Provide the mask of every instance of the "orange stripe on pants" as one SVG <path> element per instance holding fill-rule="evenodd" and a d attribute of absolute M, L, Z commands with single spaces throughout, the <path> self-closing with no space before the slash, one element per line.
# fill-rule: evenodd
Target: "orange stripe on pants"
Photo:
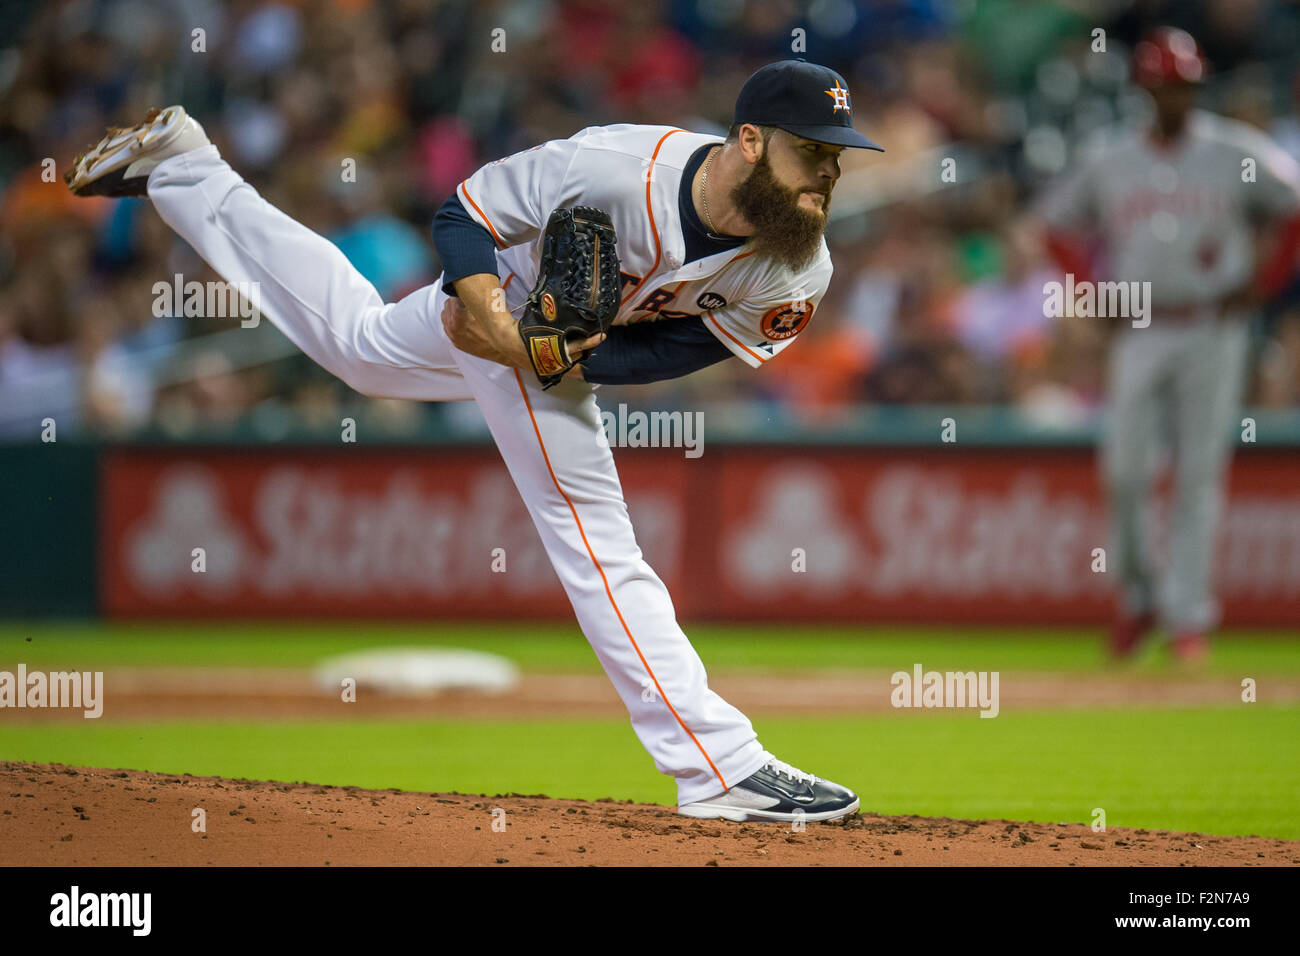
<path fill-rule="evenodd" d="M 591 547 L 572 501 L 559 483 L 552 466 L 520 373 L 517 369 L 514 374 L 529 415 L 547 470 L 556 489 L 570 510 L 588 555 L 600 575 L 609 601 L 627 637 L 650 677 L 659 695 L 678 723 L 698 748 L 724 790 L 730 789 L 712 759 L 672 705 L 641 651 L 624 618 L 613 595 L 606 575 Z"/>

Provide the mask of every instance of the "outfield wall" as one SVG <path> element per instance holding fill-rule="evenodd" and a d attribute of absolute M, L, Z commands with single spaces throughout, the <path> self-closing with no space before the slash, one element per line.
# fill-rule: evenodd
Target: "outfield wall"
<path fill-rule="evenodd" d="M 54 472 L 39 463 L 46 449 L 28 448 L 24 467 L 5 472 L 22 483 L 16 528 L 26 539 L 7 537 L 0 610 L 9 614 L 98 614 L 110 618 L 346 617 L 567 619 L 568 604 L 499 457 L 491 445 L 385 446 L 187 446 L 142 444 L 60 452 Z M 1094 569 L 1107 534 L 1090 447 L 790 447 L 716 444 L 693 460 L 680 449 L 620 448 L 615 457 L 646 558 L 669 586 L 682 619 L 883 622 L 1090 623 L 1108 619 L 1111 575 Z M 1237 456 L 1216 559 L 1228 624 L 1300 626 L 1300 488 L 1293 449 L 1253 448 Z M 0 449 L 0 463 L 13 464 L 16 448 Z"/>

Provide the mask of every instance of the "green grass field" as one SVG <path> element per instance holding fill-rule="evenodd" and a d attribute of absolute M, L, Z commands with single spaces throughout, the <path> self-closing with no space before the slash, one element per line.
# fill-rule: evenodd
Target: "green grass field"
<path fill-rule="evenodd" d="M 22 659 L 31 668 L 125 666 L 224 666 L 305 667 L 328 655 L 371 647 L 419 645 L 469 647 L 510 657 L 525 671 L 539 673 L 599 673 L 599 665 L 576 625 L 484 623 L 446 625 L 349 623 L 197 624 L 146 623 L 125 625 L 18 623 L 0 621 L 0 666 Z M 981 627 L 815 627 L 694 625 L 686 629 L 709 670 L 786 672 L 830 668 L 896 668 L 930 660 L 947 668 L 979 668 L 1034 671 L 1096 671 L 1105 659 L 1094 629 L 1037 630 Z M 1215 648 L 1209 672 L 1221 674 L 1300 674 L 1300 632 L 1249 632 L 1227 633 Z M 1164 666 L 1155 647 L 1131 669 L 1156 673 Z"/>
<path fill-rule="evenodd" d="M 969 711 L 903 711 L 848 717 L 791 718 L 753 717 L 763 744 L 783 759 L 854 787 L 872 812 L 1091 823 L 1093 808 L 1105 808 L 1109 825 L 1300 838 L 1300 709 L 1268 703 L 1268 678 L 1300 675 L 1300 635 L 1227 634 L 1216 647 L 1209 673 L 1258 680 L 1259 703 L 1190 709 L 1062 710 L 1008 712 L 988 721 Z M 85 721 L 41 725 L 6 723 L 0 711 L 0 758 L 209 775 L 472 793 L 545 793 L 553 797 L 629 799 L 671 805 L 673 782 L 657 774 L 625 719 L 470 720 L 231 721 L 131 724 Z M 0 670 L 25 662 L 29 669 L 207 666 L 305 667 L 324 656 L 369 646 L 418 645 L 464 646 L 505 654 L 529 672 L 597 672 L 593 654 L 576 630 L 568 627 L 383 625 L 72 626 L 0 624 Z M 1100 673 L 1103 663 L 1095 632 L 924 628 L 821 629 L 692 627 L 688 631 L 710 671 L 811 671 L 834 668 L 906 669 L 919 660 L 928 668 Z M 1156 676 L 1164 665 L 1154 651 L 1131 669 Z"/>

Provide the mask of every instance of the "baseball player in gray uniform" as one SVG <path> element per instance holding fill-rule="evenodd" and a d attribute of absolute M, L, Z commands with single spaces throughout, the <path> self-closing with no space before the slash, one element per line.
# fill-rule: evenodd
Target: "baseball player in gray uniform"
<path fill-rule="evenodd" d="M 1195 40 L 1184 31 L 1161 27 L 1134 49 L 1135 80 L 1152 94 L 1155 116 L 1149 127 L 1108 135 L 1041 201 L 1036 212 L 1052 237 L 1061 238 L 1099 230 L 1105 249 L 1104 281 L 1124 283 L 1131 289 L 1129 315 L 1103 319 L 1120 322 L 1109 368 L 1109 403 L 1101 463 L 1111 511 L 1111 547 L 1107 570 L 1116 576 L 1118 607 L 1109 647 L 1116 658 L 1131 656 L 1151 629 L 1161 623 L 1177 660 L 1194 661 L 1205 656 L 1219 613 L 1212 592 L 1213 550 L 1248 362 L 1248 325 L 1257 304 L 1281 285 L 1295 252 L 1294 218 L 1300 206 L 1300 175 L 1294 162 L 1258 129 L 1193 107 L 1208 66 Z M 1145 513 L 1164 439 L 1170 439 L 1174 483 L 1167 564 L 1158 572 L 1144 528 Z M 1271 261 L 1261 263 L 1255 249 L 1262 232 L 1290 219 Z M 1088 267 L 1058 254 L 1068 273 Z"/>

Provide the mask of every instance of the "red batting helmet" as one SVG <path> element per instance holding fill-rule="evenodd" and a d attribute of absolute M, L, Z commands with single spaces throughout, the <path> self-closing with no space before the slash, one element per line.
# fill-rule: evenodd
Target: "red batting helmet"
<path fill-rule="evenodd" d="M 1208 71 L 1208 64 L 1196 40 L 1184 30 L 1162 26 L 1153 31 L 1137 45 L 1134 51 L 1134 78 L 1137 83 L 1148 88 L 1171 84 L 1198 84 L 1203 82 Z"/>

